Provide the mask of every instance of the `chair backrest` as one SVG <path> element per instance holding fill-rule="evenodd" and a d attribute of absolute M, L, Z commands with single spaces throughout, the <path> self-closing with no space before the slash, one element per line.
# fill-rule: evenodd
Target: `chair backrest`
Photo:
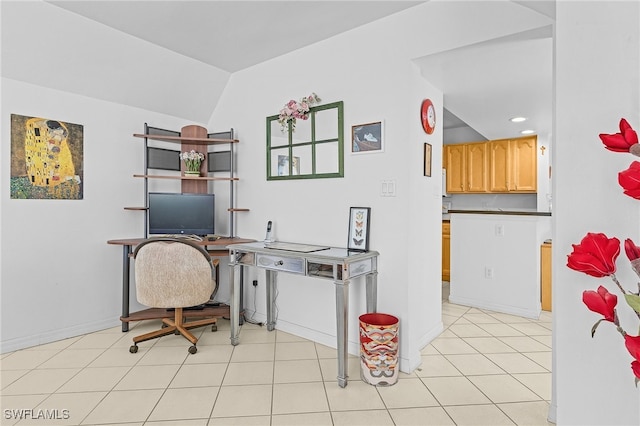
<path fill-rule="evenodd" d="M 139 302 L 147 306 L 161 308 L 176 308 L 194 306 L 204 303 L 209 300 L 217 284 L 214 278 L 214 269 L 209 254 L 201 247 L 190 241 L 177 238 L 163 237 L 161 238 L 151 238 L 144 241 L 137 246 L 133 254 L 135 275 L 136 295 Z"/>

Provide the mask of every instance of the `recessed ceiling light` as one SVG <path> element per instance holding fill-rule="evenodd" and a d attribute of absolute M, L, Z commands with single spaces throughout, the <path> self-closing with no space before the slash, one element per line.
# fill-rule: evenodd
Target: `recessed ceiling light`
<path fill-rule="evenodd" d="M 536 132 L 533 130 L 524 130 L 520 132 L 521 134 L 526 135 L 533 134 Z"/>
<path fill-rule="evenodd" d="M 527 118 L 523 117 L 514 117 L 510 119 L 510 121 L 516 123 L 523 122 L 527 120 Z"/>

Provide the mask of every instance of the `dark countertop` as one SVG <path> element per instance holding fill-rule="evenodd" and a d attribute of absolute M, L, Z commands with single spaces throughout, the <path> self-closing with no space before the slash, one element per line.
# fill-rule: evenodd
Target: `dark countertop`
<path fill-rule="evenodd" d="M 507 210 L 454 210 L 452 209 L 448 211 L 448 214 L 481 214 L 504 215 L 515 215 L 538 216 L 551 216 L 550 212 L 527 211 Z"/>

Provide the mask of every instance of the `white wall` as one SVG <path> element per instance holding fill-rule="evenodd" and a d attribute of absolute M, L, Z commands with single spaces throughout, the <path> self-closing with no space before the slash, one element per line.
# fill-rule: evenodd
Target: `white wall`
<path fill-rule="evenodd" d="M 620 296 L 608 279 L 597 279 L 566 268 L 566 256 L 587 232 L 603 232 L 610 237 L 640 241 L 640 202 L 624 195 L 617 183 L 617 173 L 627 168 L 634 158 L 629 155 L 610 152 L 604 149 L 598 137 L 598 133 L 616 133 L 620 117 L 626 117 L 636 130 L 640 130 L 640 2 L 577 2 L 557 1 L 555 124 L 553 162 L 554 177 L 553 302 L 554 327 L 553 346 L 555 357 L 553 368 L 555 380 L 554 404 L 557 408 L 556 423 L 563 425 L 640 425 L 640 390 L 634 386 L 634 377 L 630 368 L 631 359 L 619 334 L 608 324 L 601 324 L 594 338 L 590 337 L 590 329 L 600 316 L 587 310 L 581 300 L 582 291 L 604 285 Z M 618 260 L 618 279 L 629 289 L 636 289 L 637 277 L 633 275 L 623 253 Z M 619 296 L 619 311 L 622 323 L 633 334 L 637 333 L 638 321 Z"/>
<path fill-rule="evenodd" d="M 431 98 L 442 114 L 442 94 L 423 80 L 410 57 L 398 57 L 379 49 L 381 43 L 391 43 L 398 26 L 379 23 L 317 44 L 311 47 L 234 74 L 208 127 L 233 127 L 239 129 L 238 168 L 240 179 L 238 186 L 238 204 L 250 208 L 251 212 L 238 215 L 239 235 L 262 239 L 267 220 L 273 220 L 275 236 L 278 240 L 342 246 L 346 245 L 349 206 L 368 206 L 372 208 L 370 248 L 380 251 L 378 285 L 378 310 L 400 317 L 402 369 L 408 372 L 420 363 L 419 349 L 441 331 L 440 241 L 441 183 L 439 171 L 441 167 L 441 126 L 434 135 L 427 136 L 421 128 L 418 111 L 423 98 Z M 297 99 L 314 91 L 326 102 L 344 101 L 345 149 L 345 177 L 337 179 L 266 181 L 265 158 L 265 117 L 277 112 L 290 98 Z M 279 274 L 278 328 L 335 346 L 335 291 L 332 283 Z M 384 120 L 384 152 L 364 155 L 350 154 L 351 125 Z M 357 317 L 365 312 L 363 280 L 351 283 L 350 352 L 358 353 Z M 433 178 L 423 176 L 423 142 L 432 143 Z M 254 273 L 259 279 L 257 307 L 257 318 L 264 317 L 264 273 Z M 397 197 L 381 197 L 381 180 L 396 180 Z M 377 58 L 375 67 L 340 65 L 358 63 L 353 53 L 362 58 Z M 254 303 L 251 291 L 246 297 L 246 306 L 253 310 Z M 295 64 L 312 64 L 302 72 Z M 240 104 L 237 99 L 252 99 Z M 255 96 L 256 87 L 260 87 L 259 96 Z"/>
<path fill-rule="evenodd" d="M 141 212 L 125 211 L 124 206 L 144 206 L 143 180 L 133 178 L 133 174 L 143 172 L 143 140 L 132 137 L 133 133 L 142 133 L 145 121 L 152 125 L 180 129 L 186 122 L 172 117 L 2 78 L 2 144 L 0 158 L 10 159 L 10 114 L 49 118 L 84 125 L 84 198 L 80 200 L 29 200 L 9 199 L 9 162 L 3 162 L 2 209 L 2 268 L 1 272 L 2 352 L 13 350 L 118 325 L 121 306 L 121 247 L 106 244 L 109 239 L 143 236 L 143 217 Z"/>
<path fill-rule="evenodd" d="M 417 317 L 408 326 L 411 337 L 432 332 L 439 303 L 439 203 L 421 200 L 422 194 L 435 193 L 436 180 L 413 175 L 420 160 L 410 157 L 427 138 L 417 130 L 417 100 L 426 95 L 441 103 L 437 91 L 417 79 L 408 59 L 524 29 L 521 19 L 503 23 L 491 4 L 453 2 L 461 14 L 457 20 L 441 14 L 445 2 L 432 2 L 310 48 L 308 55 L 299 52 L 233 76 L 209 127 L 218 130 L 235 126 L 241 141 L 239 204 L 253 209 L 239 218 L 239 233 L 262 239 L 266 220 L 275 219 L 277 238 L 299 240 L 308 228 L 310 242 L 343 244 L 348 206 L 370 202 L 373 209 L 372 247 L 381 250 L 380 310 L 398 313 L 402 319 Z M 639 6 L 637 2 L 557 2 L 556 81 L 556 128 L 554 134 L 554 265 L 554 355 L 554 413 L 559 424 L 640 424 L 638 395 L 629 366 L 631 360 L 614 331 L 601 327 L 595 339 L 588 337 L 594 317 L 580 302 L 581 293 L 604 282 L 563 268 L 570 246 L 591 230 L 640 241 L 638 202 L 620 194 L 614 175 L 628 166 L 630 157 L 603 151 L 596 134 L 615 131 L 620 117 L 625 116 L 639 129 Z M 2 352 L 117 324 L 120 311 L 120 249 L 106 245 L 106 240 L 142 232 L 142 219 L 121 207 L 139 204 L 143 185 L 130 176 L 140 170 L 142 151 L 130 135 L 141 130 L 143 122 L 176 129 L 187 123 L 172 117 L 2 78 L 2 141 L 9 141 L 9 115 L 13 113 L 54 118 L 85 125 L 85 199 L 81 201 L 10 200 L 7 184 L 1 186 L 2 314 Z M 314 89 L 327 101 L 344 99 L 346 126 L 376 117 L 385 119 L 388 144 L 384 154 L 347 156 L 345 180 L 265 182 L 264 116 L 275 113 L 287 99 L 306 95 Z M 283 325 L 307 327 L 315 333 L 326 332 L 327 341 L 333 340 L 333 316 L 323 311 L 333 304 L 333 293 L 323 281 L 282 279 L 280 289 L 280 316 Z M 379 179 L 396 178 L 399 182 L 397 199 L 379 198 Z M 295 306 L 311 295 L 318 309 L 297 313 Z M 380 69 L 364 67 L 358 59 L 367 53 L 379 59 Z M 636 282 L 622 258 L 618 274 L 624 283 Z M 425 266 L 412 264 L 404 271 L 409 246 Z M 359 285 L 354 283 L 353 304 L 363 304 Z M 9 179 L 8 161 L 1 161 L 2 183 Z M 2 143 L 0 159 L 10 158 L 9 143 Z M 416 216 L 424 213 L 425 226 L 415 231 Z M 402 351 L 413 352 L 415 342 L 403 342 Z M 434 142 L 434 169 L 441 154 Z M 635 318 L 627 314 L 622 321 L 635 326 Z M 309 61 L 293 64 L 297 54 Z M 418 40 L 439 41 L 426 46 Z M 47 33 L 34 36 L 46 41 Z M 414 203 L 425 203 L 411 212 Z M 414 276 L 424 268 L 424 277 Z M 413 313 L 422 307 L 422 317 Z"/>
<path fill-rule="evenodd" d="M 441 169 L 441 130 L 427 137 L 419 127 L 419 101 L 430 96 L 442 116 L 442 94 L 422 78 L 411 59 L 547 24 L 547 19 L 512 3 L 454 3 L 430 2 L 233 75 L 207 128 L 211 130 L 237 129 L 240 140 L 238 170 L 242 178 L 238 186 L 237 205 L 253 209 L 238 216 L 237 234 L 262 239 L 266 220 L 273 219 L 277 238 L 343 246 L 349 205 L 368 205 L 373 208 L 371 247 L 381 251 L 379 309 L 400 316 L 402 329 L 401 354 L 405 370 L 419 364 L 419 348 L 440 331 L 440 178 L 436 172 L 432 178 L 422 176 L 422 143 L 433 143 L 433 171 Z M 120 250 L 103 244 L 107 239 L 130 236 L 143 226 L 136 212 L 124 212 L 121 207 L 139 204 L 142 184 L 129 176 L 139 171 L 142 154 L 129 134 L 140 131 L 145 120 L 158 127 L 179 128 L 186 123 L 171 117 L 34 86 L 3 78 L 3 110 L 21 114 L 46 116 L 85 125 L 85 200 L 77 202 L 8 200 L 8 189 L 3 187 L 2 242 L 3 351 L 116 324 L 120 309 Z M 345 125 L 348 135 L 351 125 L 379 119 L 385 120 L 385 153 L 345 157 L 345 179 L 265 182 L 264 116 L 275 114 L 287 100 L 305 95 L 314 90 L 327 102 L 345 100 Z M 333 305 L 333 291 L 327 291 L 326 283 L 282 277 L 280 297 L 280 325 L 333 342 L 335 316 L 324 311 Z M 20 60 L 20 36 L 36 40 L 47 38 L 46 26 L 36 26 L 26 35 L 19 26 L 9 26 L 10 31 L 3 29 L 3 52 L 11 52 L 8 60 Z M 108 36 L 105 28 L 84 18 L 56 9 L 70 35 L 75 30 L 84 35 L 97 25 L 101 44 Z M 114 45 L 135 57 L 140 48 L 140 41 L 113 30 Z M 23 312 L 32 293 L 45 300 L 41 309 L 30 309 L 31 317 L 20 325 L 6 319 Z M 56 254 L 37 260 L 43 269 L 28 268 L 34 240 Z M 351 302 L 354 312 L 364 311 L 363 287 L 354 282 Z M 397 180 L 397 197 L 380 197 L 380 181 L 390 179 Z M 60 305 L 70 304 L 79 311 L 67 310 L 53 326 L 43 327 Z M 30 217 L 42 206 L 56 223 L 56 228 Z M 167 52 L 149 48 L 172 73 L 178 66 L 166 60 Z M 322 311 L 300 309 L 300 300 L 309 299 L 310 294 Z M 90 72 L 84 84 L 101 85 L 100 77 L 92 81 Z M 136 85 L 125 78 L 122 83 L 135 93 Z M 513 19 L 500 18 L 505 9 L 512 13 Z M 355 324 L 352 320 L 351 341 L 356 343 Z M 40 14 L 51 6 L 38 1 Z M 8 145 L 3 146 L 3 158 L 9 158 Z M 14 226 L 29 219 L 28 226 Z M 422 44 L 418 40 L 438 41 Z M 6 124 L 2 135 L 8 136 Z"/>
<path fill-rule="evenodd" d="M 450 302 L 468 306 L 532 318 L 538 318 L 540 314 L 540 246 L 545 239 L 551 237 L 551 222 L 550 217 L 486 214 L 451 214 L 451 255 Z"/>
<path fill-rule="evenodd" d="M 504 22 L 487 6 L 428 3 L 234 74 L 208 127 L 240 129 L 238 204 L 250 208 L 252 212 L 238 216 L 239 235 L 263 239 L 265 223 L 272 219 L 278 240 L 341 246 L 345 244 L 349 206 L 372 206 L 371 248 L 380 251 L 378 304 L 380 311 L 399 316 L 401 326 L 401 369 L 408 372 L 420 363 L 419 349 L 441 331 L 440 305 L 441 295 L 441 180 L 438 172 L 442 165 L 442 126 L 430 137 L 421 130 L 418 113 L 422 99 L 431 97 L 442 117 L 442 94 L 421 77 L 412 60 L 438 50 L 496 36 L 524 23 L 518 19 Z M 265 117 L 274 114 L 290 99 L 297 99 L 314 91 L 326 102 L 345 101 L 345 134 L 350 135 L 351 125 L 384 119 L 385 147 L 383 154 L 352 155 L 346 147 L 344 179 L 332 179 L 267 182 L 265 178 Z M 279 278 L 278 328 L 335 346 L 334 291 L 330 283 L 302 279 L 281 274 Z M 350 352 L 357 353 L 357 314 L 364 312 L 363 285 L 353 282 L 351 299 Z M 433 178 L 422 176 L 423 142 L 433 144 Z M 391 180 L 397 183 L 397 197 L 380 197 L 381 180 Z M 256 310 L 263 316 L 264 283 L 257 296 Z M 408 40 L 442 40 L 442 44 L 405 42 Z M 443 14 L 455 13 L 456 20 L 443 20 Z M 253 308 L 252 294 L 247 294 L 246 306 Z M 313 305 L 306 304 L 304 300 L 315 300 Z"/>

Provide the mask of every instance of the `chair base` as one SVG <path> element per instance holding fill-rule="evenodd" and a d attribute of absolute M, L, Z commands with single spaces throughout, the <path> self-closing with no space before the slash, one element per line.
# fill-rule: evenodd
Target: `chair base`
<path fill-rule="evenodd" d="M 196 344 L 198 340 L 192 333 L 187 330 L 207 325 L 214 325 L 213 330 L 216 329 L 217 318 L 211 318 L 188 322 L 184 322 L 183 308 L 175 308 L 175 314 L 173 319 L 167 318 L 162 318 L 163 328 L 158 330 L 134 337 L 133 340 L 134 345 L 130 347 L 130 352 L 133 353 L 137 352 L 137 344 L 146 341 L 174 333 L 182 335 L 194 345 L 189 348 L 189 352 L 193 354 L 197 351 Z"/>

